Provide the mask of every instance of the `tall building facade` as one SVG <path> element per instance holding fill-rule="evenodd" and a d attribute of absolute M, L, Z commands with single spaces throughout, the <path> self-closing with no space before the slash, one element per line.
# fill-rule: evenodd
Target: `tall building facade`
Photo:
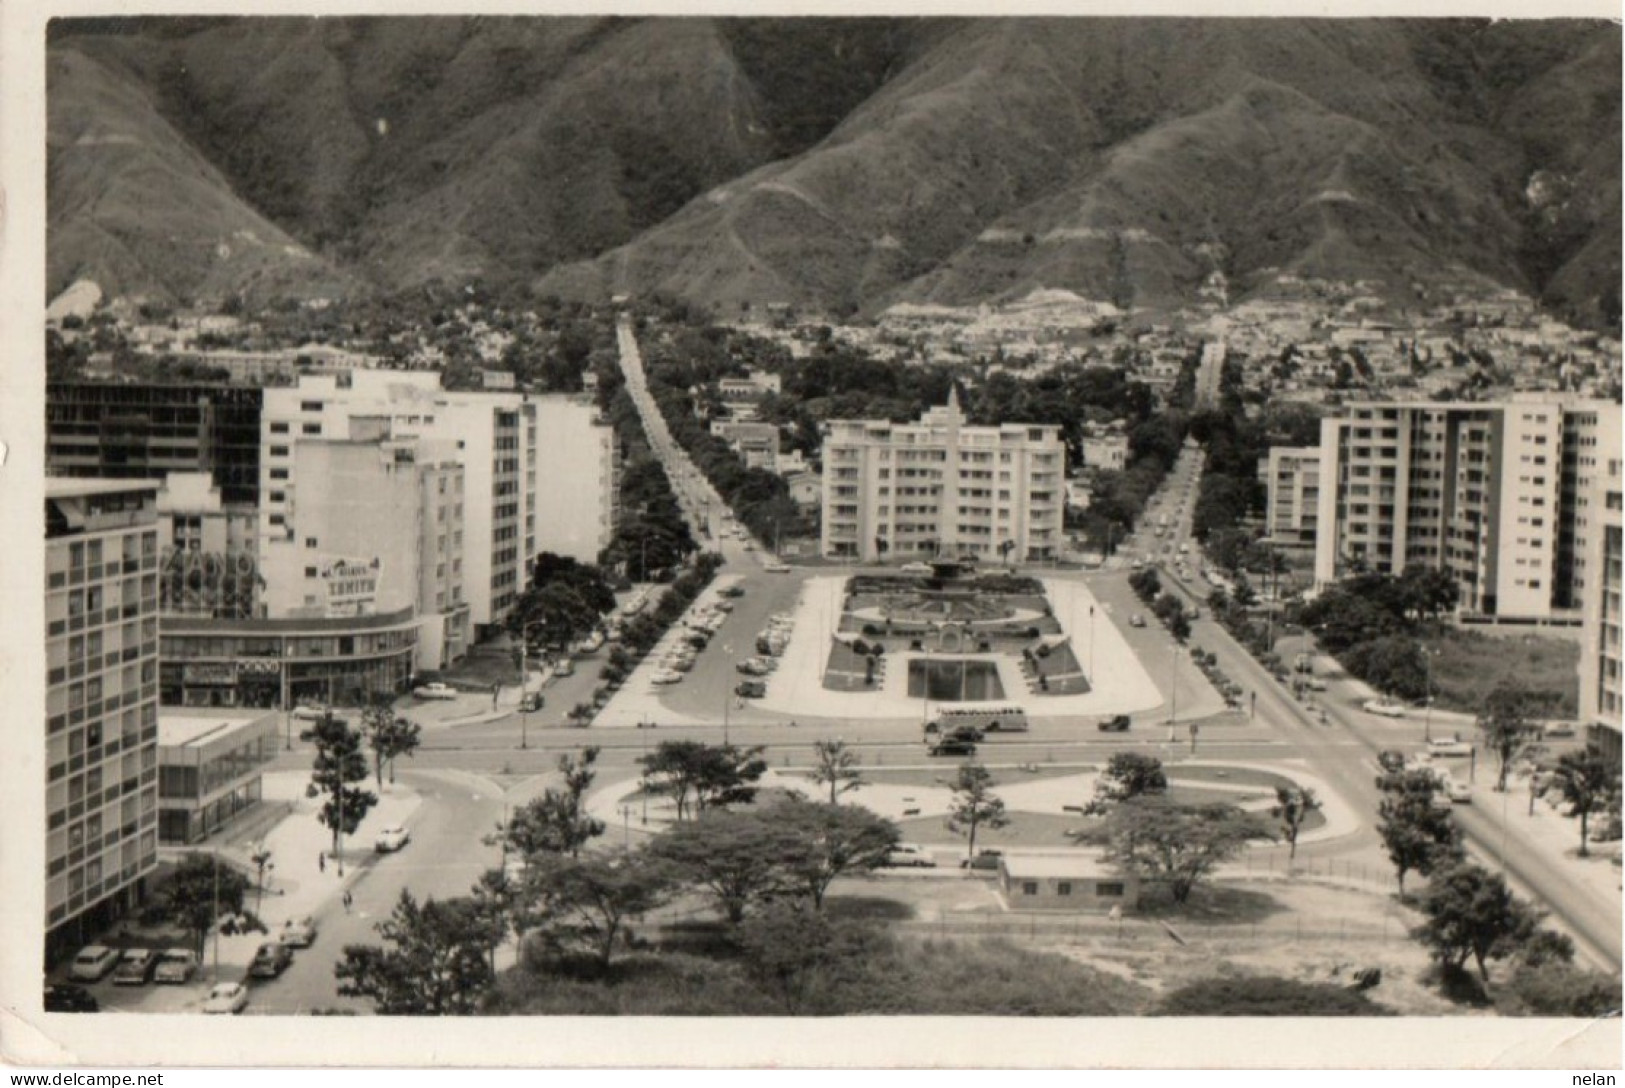
<path fill-rule="evenodd" d="M 1459 608 L 1467 614 L 1528 620 L 1578 621 L 1578 586 L 1583 584 L 1583 549 L 1576 544 L 1585 516 L 1577 503 L 1590 479 L 1598 449 L 1618 442 L 1618 407 L 1546 394 L 1523 394 L 1499 403 L 1376 402 L 1351 404 L 1342 417 L 1322 420 L 1321 471 L 1315 571 L 1317 584 L 1328 584 L 1358 567 L 1396 575 L 1415 564 L 1449 571 L 1460 589 Z"/>
<path fill-rule="evenodd" d="M 465 654 L 470 638 L 470 607 L 464 593 L 464 471 L 452 441 L 423 439 L 330 440 L 308 439 L 294 446 L 293 477 L 300 482 L 298 535 L 268 538 L 264 554 L 266 619 L 333 618 L 393 613 L 412 608 L 420 619 L 417 667 L 439 669 Z"/>
<path fill-rule="evenodd" d="M 1266 533 L 1271 540 L 1289 544 L 1311 544 L 1316 541 L 1319 516 L 1321 473 L 1321 447 L 1271 447 L 1265 466 L 1267 496 Z"/>
<path fill-rule="evenodd" d="M 1054 557 L 1063 533 L 1065 450 L 1058 426 L 1009 423 L 998 426 L 968 426 L 954 392 L 946 406 L 930 409 L 916 424 L 895 424 L 885 421 L 830 421 L 824 443 L 822 554 L 864 560 L 941 555 L 1030 561 Z"/>
<path fill-rule="evenodd" d="M 536 429 L 543 441 L 530 444 L 538 514 L 533 555 L 546 552 L 572 557 L 584 563 L 596 563 L 600 551 L 610 542 L 615 522 L 619 481 L 619 463 L 613 428 L 602 420 L 590 397 L 561 394 L 534 397 Z"/>
<path fill-rule="evenodd" d="M 294 472 L 295 449 L 303 440 L 365 440 L 427 438 L 451 442 L 463 471 L 464 505 L 463 583 L 473 625 L 482 630 L 498 627 L 525 586 L 527 562 L 536 552 L 536 466 L 532 452 L 538 442 L 535 405 L 521 394 L 444 391 L 438 374 L 427 372 L 356 371 L 349 375 L 303 377 L 296 387 L 265 390 L 260 527 L 261 554 L 282 543 L 307 538 L 300 524 L 300 479 Z"/>
<path fill-rule="evenodd" d="M 253 508 L 260 496 L 261 418 L 264 390 L 229 385 L 125 384 L 61 382 L 48 384 L 46 400 L 46 471 L 57 476 L 159 480 L 172 472 L 209 472 L 226 505 Z"/>
<path fill-rule="evenodd" d="M 1582 549 L 1586 554 L 1588 587 L 1584 600 L 1585 619 L 1580 664 L 1579 714 L 1589 736 L 1618 767 L 1621 762 L 1621 723 L 1625 702 L 1622 698 L 1621 662 L 1622 590 L 1622 508 L 1621 450 L 1616 445 L 1601 456 L 1601 466 L 1593 485 Z"/>
<path fill-rule="evenodd" d="M 138 904 L 158 857 L 158 573 L 157 484 L 143 481 L 47 478 L 45 491 L 46 619 L 46 903 L 47 959 L 55 959 Z"/>

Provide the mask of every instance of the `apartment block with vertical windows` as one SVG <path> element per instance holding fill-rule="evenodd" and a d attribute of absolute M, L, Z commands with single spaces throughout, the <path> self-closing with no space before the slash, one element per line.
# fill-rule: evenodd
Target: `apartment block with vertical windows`
<path fill-rule="evenodd" d="M 56 960 L 139 904 L 158 857 L 158 576 L 157 483 L 142 481 L 47 477 L 45 489 L 46 805 L 45 918 L 48 960 Z"/>
<path fill-rule="evenodd" d="M 1065 489 L 1065 449 L 1057 426 L 1008 423 L 997 426 L 967 426 L 955 392 L 946 406 L 931 409 L 915 424 L 895 424 L 885 421 L 830 421 L 824 440 L 822 551 L 826 556 L 870 561 L 889 558 L 972 555 L 984 559 L 1040 560 L 1055 557 L 1061 539 Z"/>
<path fill-rule="evenodd" d="M 1621 675 L 1622 599 L 1622 507 L 1621 451 L 1617 442 L 1604 453 L 1592 485 L 1586 532 L 1581 541 L 1589 579 L 1584 605 L 1579 698 L 1580 718 L 1589 736 L 1618 768 L 1621 762 L 1621 723 L 1625 708 Z"/>
<path fill-rule="evenodd" d="M 1317 584 L 1325 585 L 1361 568 L 1396 575 L 1417 564 L 1450 572 L 1460 589 L 1459 609 L 1469 615 L 1533 621 L 1576 622 L 1583 565 L 1575 535 L 1583 532 L 1582 484 L 1595 469 L 1596 450 L 1611 440 L 1617 446 L 1617 407 L 1551 394 L 1519 394 L 1505 401 L 1477 403 L 1377 402 L 1351 404 L 1341 417 L 1323 420 L 1315 573 Z"/>
<path fill-rule="evenodd" d="M 1266 531 L 1269 539 L 1286 544 L 1311 544 L 1316 540 L 1319 513 L 1321 449 L 1316 447 L 1271 447 L 1264 469 L 1267 493 Z"/>

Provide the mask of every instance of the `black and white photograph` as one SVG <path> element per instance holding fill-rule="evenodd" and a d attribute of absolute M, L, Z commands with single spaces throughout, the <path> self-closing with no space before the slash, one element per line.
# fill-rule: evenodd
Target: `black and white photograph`
<path fill-rule="evenodd" d="M 491 1065 L 1618 1070 L 1621 1062 L 1621 26 L 1617 11 L 1439 16 L 986 10 L 236 14 L 62 9 L 6 45 L 38 80 L 8 131 L 7 237 L 4 502 L 7 697 L 4 1016 L 28 1027 L 0 1046 L 20 1065 Z"/>

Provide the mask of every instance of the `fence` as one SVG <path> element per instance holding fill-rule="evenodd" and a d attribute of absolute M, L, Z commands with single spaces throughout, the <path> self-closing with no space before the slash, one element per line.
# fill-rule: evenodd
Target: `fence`
<path fill-rule="evenodd" d="M 1242 922 L 1149 918 L 1129 914 L 1120 923 L 1100 916 L 1055 918 L 1034 915 L 968 914 L 892 923 L 899 931 L 927 937 L 981 939 L 994 938 L 1050 944 L 1088 945 L 1100 948 L 1132 948 L 1142 951 L 1183 946 L 1208 951 L 1237 945 L 1324 944 L 1331 941 L 1382 944 L 1408 942 L 1408 924 L 1393 907 L 1339 917 L 1294 917 Z"/>

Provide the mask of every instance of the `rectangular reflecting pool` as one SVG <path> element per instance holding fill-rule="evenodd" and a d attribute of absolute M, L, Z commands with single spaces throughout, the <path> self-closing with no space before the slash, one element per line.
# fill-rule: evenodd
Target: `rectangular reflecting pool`
<path fill-rule="evenodd" d="M 913 698 L 925 698 L 933 702 L 998 701 L 1006 697 L 995 662 L 983 659 L 950 658 L 924 660 L 915 658 L 908 663 L 908 695 Z"/>

